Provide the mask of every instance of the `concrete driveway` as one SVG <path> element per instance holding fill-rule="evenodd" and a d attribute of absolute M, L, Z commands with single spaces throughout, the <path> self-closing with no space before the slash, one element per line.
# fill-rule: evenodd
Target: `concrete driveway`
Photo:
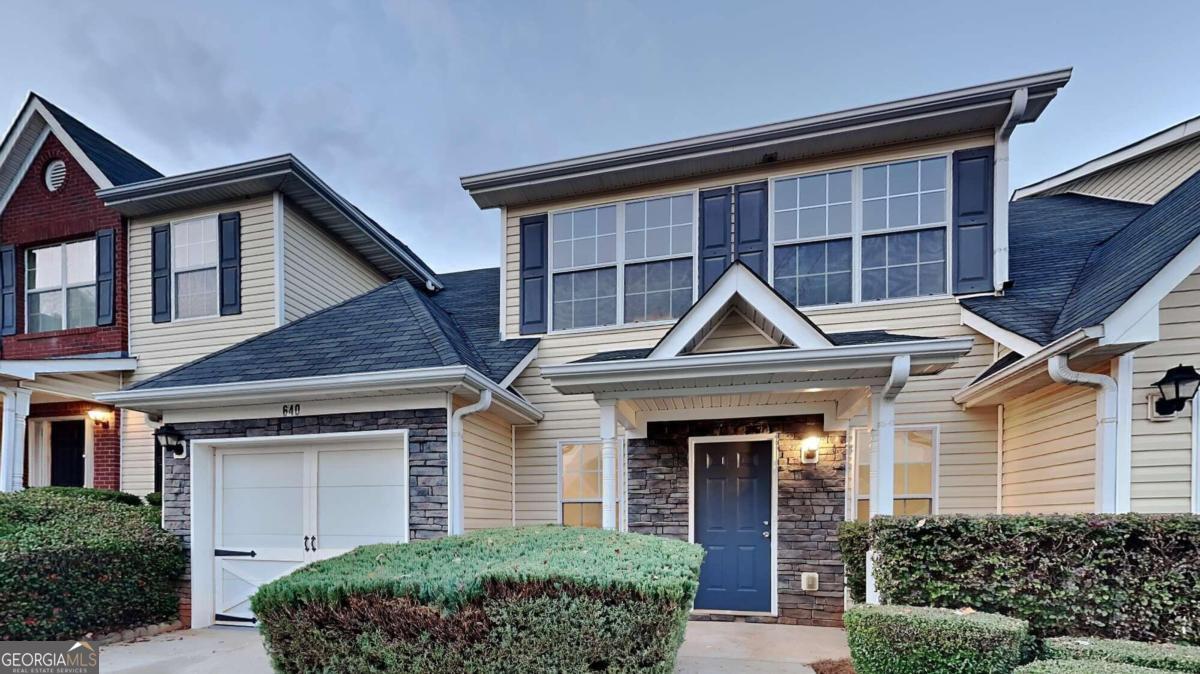
<path fill-rule="evenodd" d="M 809 664 L 820 660 L 847 658 L 848 654 L 844 633 L 839 629 L 737 623 L 693 622 L 688 625 L 686 638 L 678 659 L 676 672 L 690 674 L 739 673 L 812 674 Z M 165 671 L 180 674 L 270 674 L 272 671 L 258 632 L 252 628 L 216 627 L 176 632 L 127 643 L 115 644 L 101 648 L 101 671 L 107 674 L 158 674 Z"/>

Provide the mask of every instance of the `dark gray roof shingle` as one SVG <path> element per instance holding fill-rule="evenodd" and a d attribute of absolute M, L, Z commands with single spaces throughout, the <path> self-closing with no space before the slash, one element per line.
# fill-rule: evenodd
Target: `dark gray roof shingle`
<path fill-rule="evenodd" d="M 41 96 L 37 96 L 81 149 L 96 166 L 114 185 L 121 185 L 164 177 L 159 172 L 50 102 Z"/>
<path fill-rule="evenodd" d="M 157 389 L 184 386 L 270 380 L 456 365 L 470 366 L 499 383 L 537 343 L 536 338 L 499 341 L 499 270 L 495 268 L 440 275 L 446 289 L 432 295 L 401 278 L 370 292 L 308 316 L 135 385 L 134 389 Z"/>

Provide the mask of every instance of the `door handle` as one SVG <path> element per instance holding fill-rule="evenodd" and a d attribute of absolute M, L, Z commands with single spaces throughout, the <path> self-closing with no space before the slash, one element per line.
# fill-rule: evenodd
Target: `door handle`
<path fill-rule="evenodd" d="M 770 538 L 770 532 L 768 531 L 763 531 L 762 533 L 762 537 L 765 538 Z"/>
<path fill-rule="evenodd" d="M 304 536 L 304 549 L 306 552 L 310 552 L 309 543 L 309 536 L 305 535 L 307 536 Z"/>

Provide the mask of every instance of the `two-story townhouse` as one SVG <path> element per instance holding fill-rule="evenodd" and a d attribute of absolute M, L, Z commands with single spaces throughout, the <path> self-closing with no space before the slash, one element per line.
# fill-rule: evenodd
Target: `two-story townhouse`
<path fill-rule="evenodd" d="M 95 394 L 124 384 L 136 363 L 128 354 L 125 287 L 127 232 L 122 215 L 106 208 L 96 196 L 96 190 L 157 177 L 161 174 L 42 97 L 31 93 L 0 145 L 0 368 L 4 410 L 0 440 L 0 491 L 47 485 L 120 488 L 121 416 L 110 406 L 96 401 Z"/>
<path fill-rule="evenodd" d="M 1167 358 L 1196 359 L 1185 315 L 1200 258 L 1200 177 L 1171 179 L 1152 206 L 1114 195 L 1049 194 L 1008 202 L 1008 141 L 1016 126 L 1035 121 L 1070 77 L 1059 71 L 775 124 L 467 177 L 461 183 L 480 207 L 500 209 L 500 268 L 439 275 L 440 285 L 404 279 L 101 398 L 163 419 L 167 444 L 164 519 L 191 544 L 192 625 L 253 620 L 247 600 L 261 581 L 362 543 L 401 540 L 507 525 L 550 523 L 613 528 L 696 541 L 706 548 L 696 615 L 809 624 L 838 624 L 844 601 L 836 525 L 872 515 L 1116 509 L 1112 451 L 1138 457 L 1144 476 L 1166 475 L 1195 489 L 1194 470 L 1158 437 L 1133 441 L 1134 385 L 1145 391 Z M 1135 499 L 1126 509 L 1187 508 L 1186 501 L 1156 504 Z M 1167 350 L 1160 360 L 1135 356 L 1153 349 Z"/>

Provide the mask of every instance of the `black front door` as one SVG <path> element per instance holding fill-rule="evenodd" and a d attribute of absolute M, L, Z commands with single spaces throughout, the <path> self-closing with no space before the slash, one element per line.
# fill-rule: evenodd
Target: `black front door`
<path fill-rule="evenodd" d="M 700 586 L 695 603 L 696 609 L 756 612 L 771 611 L 771 531 L 772 443 L 768 441 L 696 443 L 694 453 L 694 540 L 706 550 L 700 576 Z"/>
<path fill-rule="evenodd" d="M 82 487 L 84 483 L 85 462 L 84 455 L 85 433 L 84 421 L 79 420 L 52 422 L 50 431 L 51 463 L 50 483 L 54 486 L 73 486 Z"/>

